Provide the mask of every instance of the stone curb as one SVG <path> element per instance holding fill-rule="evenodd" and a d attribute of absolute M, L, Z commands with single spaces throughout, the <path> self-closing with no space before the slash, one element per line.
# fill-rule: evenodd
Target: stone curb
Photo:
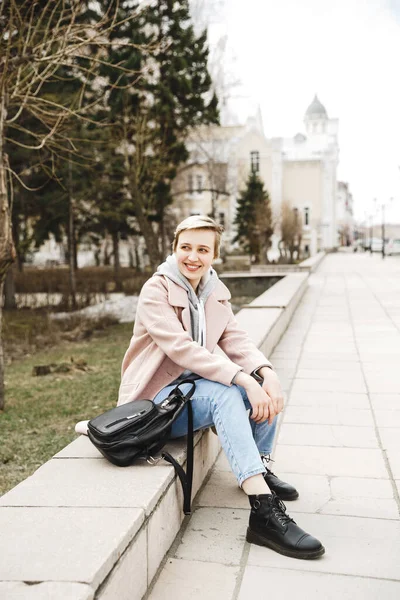
<path fill-rule="evenodd" d="M 3 558 L 0 564 L 0 597 L 9 600 L 79 599 L 94 600 L 141 600 L 181 526 L 183 518 L 181 489 L 172 467 L 162 461 L 155 467 L 142 464 L 120 469 L 106 462 L 85 436 L 80 436 L 41 467 L 30 477 L 11 490 L 0 499 L 0 552 Z M 246 330 L 260 349 L 268 356 L 281 338 L 307 286 L 308 273 L 291 273 L 236 314 L 240 326 Z M 210 430 L 196 436 L 193 496 L 198 491 L 220 452 L 219 440 Z M 170 444 L 169 449 L 182 465 L 185 461 L 185 442 L 179 440 Z"/>

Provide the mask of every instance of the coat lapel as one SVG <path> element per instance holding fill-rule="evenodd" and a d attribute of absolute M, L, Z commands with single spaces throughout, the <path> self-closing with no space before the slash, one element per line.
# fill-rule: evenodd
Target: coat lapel
<path fill-rule="evenodd" d="M 228 323 L 230 315 L 230 311 L 218 301 L 214 293 L 212 293 L 207 300 L 205 305 L 206 327 L 206 348 L 212 353 L 220 338 Z"/>
<path fill-rule="evenodd" d="M 182 309 L 181 318 L 184 329 L 189 332 L 191 331 L 190 313 L 188 303 L 188 295 L 186 291 L 181 287 L 173 282 L 169 278 L 165 277 L 168 287 L 168 300 L 170 305 L 174 307 L 181 307 Z"/>
<path fill-rule="evenodd" d="M 214 292 L 210 294 L 205 304 L 207 349 L 212 352 L 216 346 L 229 321 L 230 313 L 229 309 L 220 303 L 221 300 L 229 300 L 231 295 L 227 287 L 219 280 Z M 187 292 L 181 287 L 166 277 L 168 288 L 168 300 L 171 306 L 182 308 L 181 318 L 184 329 L 190 332 L 191 328 L 190 315 Z"/>

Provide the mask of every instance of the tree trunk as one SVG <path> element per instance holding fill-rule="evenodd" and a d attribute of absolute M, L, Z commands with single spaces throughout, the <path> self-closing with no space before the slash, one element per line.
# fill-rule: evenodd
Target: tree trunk
<path fill-rule="evenodd" d="M 5 124 L 6 116 L 6 100 L 3 90 L 0 90 L 0 299 L 3 295 L 4 281 L 8 270 L 15 259 L 16 255 L 14 244 L 13 245 L 11 219 L 7 193 L 7 185 L 6 172 L 7 158 L 4 152 Z M 3 349 L 1 341 L 2 311 L 2 307 L 0 302 L 0 410 L 4 409 L 4 360 Z"/>
<path fill-rule="evenodd" d="M 119 244 L 119 233 L 115 230 L 112 234 L 113 257 L 114 261 L 114 279 L 116 286 L 116 291 L 121 291 L 120 270 Z"/>
<path fill-rule="evenodd" d="M 69 161 L 68 180 L 69 211 L 68 243 L 69 265 L 69 274 L 70 290 L 71 306 L 72 310 L 76 310 L 77 306 L 76 299 L 76 280 L 74 248 L 74 239 L 75 235 L 74 226 L 74 212 L 72 192 L 72 166 L 71 161 Z"/>
<path fill-rule="evenodd" d="M 104 266 L 108 266 L 110 265 L 110 261 L 111 253 L 109 253 L 109 246 L 108 239 L 106 239 L 103 250 L 103 264 Z"/>
<path fill-rule="evenodd" d="M 15 292 L 15 287 L 14 272 L 11 267 L 7 272 L 5 279 L 4 288 L 4 310 L 14 310 L 17 308 Z"/>
<path fill-rule="evenodd" d="M 134 206 L 136 215 L 139 225 L 141 232 L 144 238 L 152 269 L 155 271 L 160 262 L 160 254 L 158 246 L 158 241 L 157 237 L 154 232 L 151 224 L 148 220 L 146 215 L 143 210 L 140 200 L 134 200 Z"/>
<path fill-rule="evenodd" d="M 159 232 L 159 236 L 161 240 L 161 254 L 163 261 L 166 257 L 166 253 L 165 232 L 165 224 L 164 222 L 165 214 L 164 206 L 162 206 L 160 210 L 160 217 Z"/>
<path fill-rule="evenodd" d="M 75 273 L 78 269 L 78 245 L 75 233 L 75 227 L 74 229 L 73 246 L 74 263 Z"/>
<path fill-rule="evenodd" d="M 139 247 L 139 243 L 135 235 L 133 239 L 134 249 L 135 259 L 136 265 L 136 269 L 138 272 L 142 272 L 141 261 L 140 263 Z"/>
<path fill-rule="evenodd" d="M 119 236 L 118 232 L 113 232 L 112 235 L 113 256 L 114 260 L 114 273 L 116 277 L 118 277 L 120 270 L 119 244 Z"/>

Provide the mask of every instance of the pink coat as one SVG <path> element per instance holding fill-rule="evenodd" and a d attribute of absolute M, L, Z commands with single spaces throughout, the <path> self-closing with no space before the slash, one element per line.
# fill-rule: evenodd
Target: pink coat
<path fill-rule="evenodd" d="M 192 339 L 188 296 L 186 291 L 166 277 L 154 276 L 145 283 L 140 294 L 132 338 L 122 363 L 122 379 L 119 392 L 118 405 L 140 398 L 153 399 L 159 391 L 180 376 L 186 368 L 205 378 L 230 386 L 235 375 L 240 369 L 249 374 L 261 366 L 270 364 L 250 339 L 246 332 L 240 329 L 234 316 L 229 301 L 231 295 L 226 286 L 219 280 L 216 287 L 207 299 L 205 305 L 206 327 L 206 347 L 202 347 Z M 226 356 L 213 353 L 217 345 L 225 352 Z"/>

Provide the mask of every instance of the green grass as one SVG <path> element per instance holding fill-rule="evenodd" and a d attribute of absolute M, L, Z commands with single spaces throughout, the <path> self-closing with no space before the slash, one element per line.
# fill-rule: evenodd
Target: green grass
<path fill-rule="evenodd" d="M 115 405 L 119 386 L 121 362 L 131 336 L 132 324 L 112 325 L 103 331 L 95 332 L 89 340 L 77 343 L 64 342 L 46 351 L 35 352 L 22 360 L 15 361 L 6 368 L 6 405 L 4 411 L 0 411 L 0 494 L 4 493 L 31 474 L 41 465 L 75 438 L 74 426 L 77 421 L 90 418 Z M 33 365 L 65 362 L 69 362 L 72 356 L 74 360 L 82 359 L 86 361 L 89 368 L 88 372 L 76 371 L 65 374 L 53 374 L 41 377 L 32 376 Z"/>

